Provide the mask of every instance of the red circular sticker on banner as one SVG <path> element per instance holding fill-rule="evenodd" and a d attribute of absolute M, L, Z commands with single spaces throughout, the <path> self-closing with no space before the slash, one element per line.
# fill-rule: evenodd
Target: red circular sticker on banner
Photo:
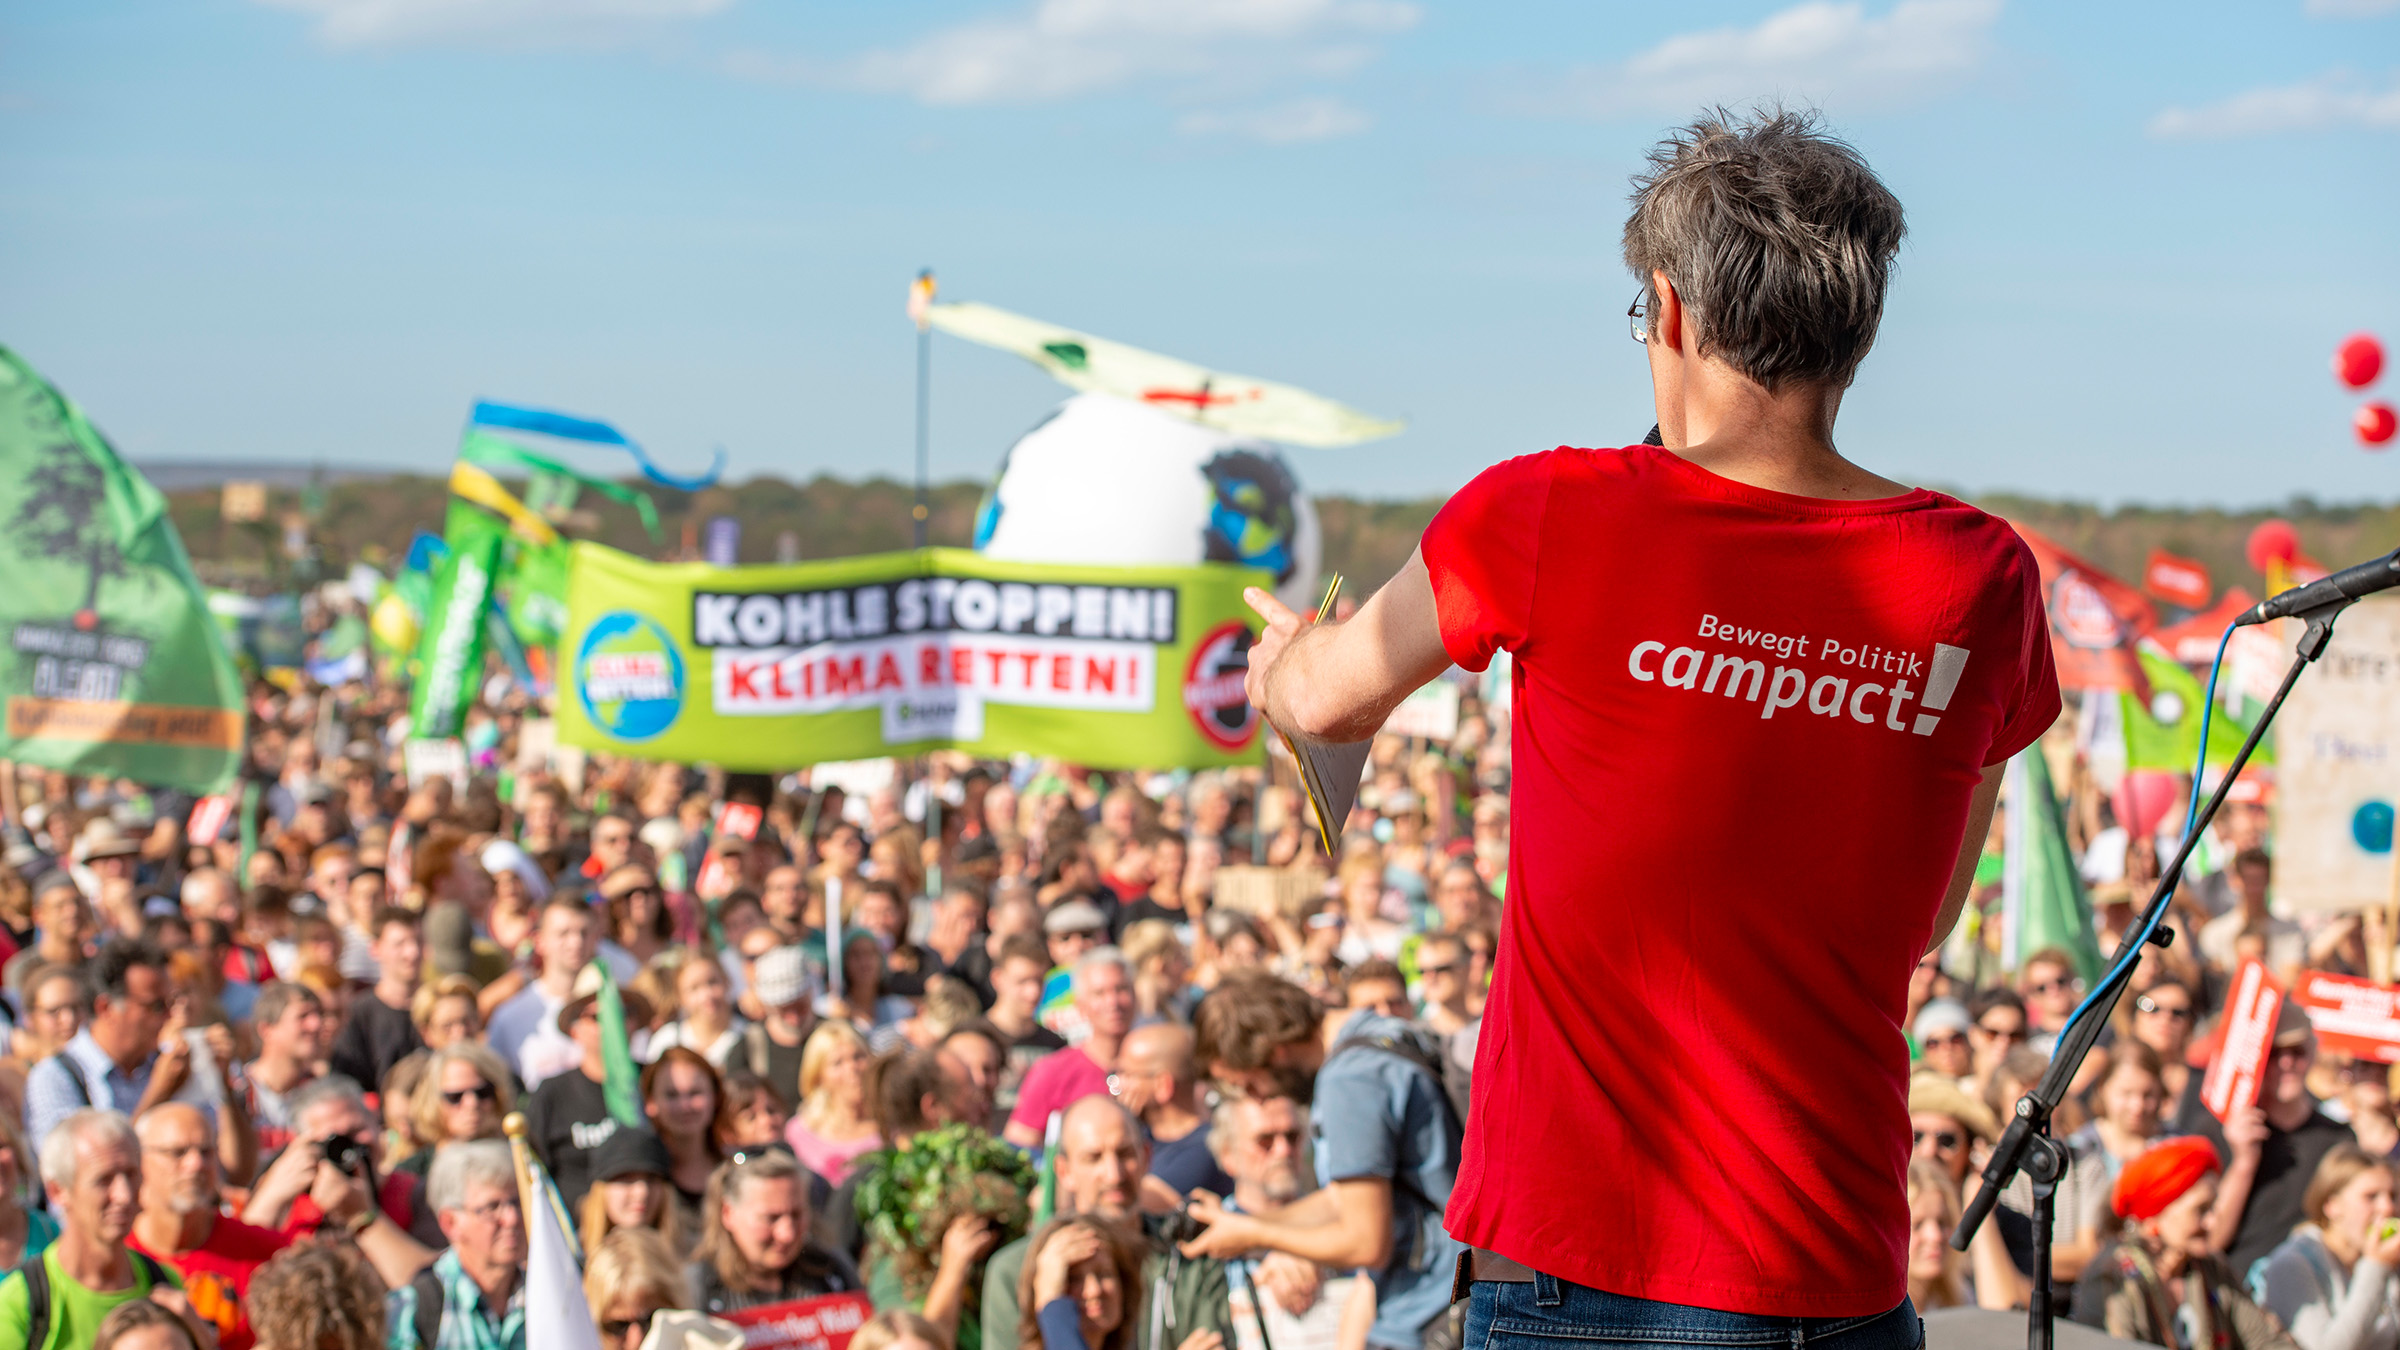
<path fill-rule="evenodd" d="M 1183 687 L 1183 701 L 1189 715 L 1212 744 L 1229 752 L 1247 748 L 1257 733 L 1259 718 L 1245 696 L 1244 681 L 1248 668 L 1247 653 L 1253 639 L 1245 622 L 1231 619 L 1206 633 L 1198 641 L 1188 664 Z"/>

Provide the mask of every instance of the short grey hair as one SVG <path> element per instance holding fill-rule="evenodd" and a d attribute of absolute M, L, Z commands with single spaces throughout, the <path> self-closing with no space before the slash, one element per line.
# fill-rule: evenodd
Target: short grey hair
<path fill-rule="evenodd" d="M 341 1074 L 327 1074 L 312 1081 L 295 1090 L 286 1102 L 287 1119 L 296 1124 L 322 1104 L 336 1100 L 347 1101 L 380 1125 L 380 1117 L 367 1104 L 363 1090 L 356 1080 Z"/>
<path fill-rule="evenodd" d="M 1741 119 L 1715 108 L 1669 136 L 1649 153 L 1649 171 L 1634 180 L 1633 208 L 1622 233 L 1624 260 L 1648 294 L 1654 272 L 1664 272 L 1683 303 L 1699 354 L 1714 356 L 1773 392 L 1790 382 L 1848 385 L 1874 341 L 1883 308 L 1891 262 L 1906 229 L 1901 205 L 1852 146 L 1823 132 L 1816 114 L 1766 106 Z"/>
<path fill-rule="evenodd" d="M 45 1183 L 64 1190 L 73 1188 L 76 1177 L 76 1155 L 80 1146 L 88 1140 L 119 1145 L 139 1155 L 141 1150 L 140 1140 L 130 1119 L 122 1113 L 112 1110 L 88 1107 L 73 1112 L 51 1129 L 39 1146 L 39 1172 Z"/>
<path fill-rule="evenodd" d="M 426 1183 L 431 1208 L 438 1213 L 464 1209 L 468 1188 L 474 1184 L 501 1188 L 516 1195 L 516 1173 L 510 1145 L 503 1141 L 487 1139 L 455 1142 L 439 1146 Z"/>
<path fill-rule="evenodd" d="M 1073 990 L 1079 995 L 1087 986 L 1091 973 L 1103 967 L 1114 967 L 1122 971 L 1129 983 L 1135 974 L 1121 948 L 1111 945 L 1101 945 L 1090 949 L 1079 958 L 1074 966 L 1071 981 Z"/>

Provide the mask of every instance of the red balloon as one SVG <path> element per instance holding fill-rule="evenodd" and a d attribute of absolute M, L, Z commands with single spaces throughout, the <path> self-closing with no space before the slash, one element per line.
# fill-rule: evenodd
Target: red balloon
<path fill-rule="evenodd" d="M 2279 518 L 2270 518 L 2253 529 L 2246 543 L 2246 556 L 2253 569 L 2264 574 L 2272 561 L 2290 562 L 2299 555 L 2299 546 L 2296 531 L 2290 523 Z"/>
<path fill-rule="evenodd" d="M 2152 835 L 2183 795 L 2183 775 L 2153 768 L 2127 771 L 2110 801 L 2118 821 L 2135 838 Z"/>
<path fill-rule="evenodd" d="M 2344 340 L 2335 351 L 2332 366 L 2336 378 L 2348 389 L 2362 389 L 2373 383 L 2382 371 L 2384 360 L 2384 350 L 2379 340 L 2371 334 L 2358 333 Z"/>
<path fill-rule="evenodd" d="M 2400 416 L 2389 402 L 2374 401 L 2362 405 L 2353 416 L 2354 431 L 2362 444 L 2370 448 L 2379 448 L 2389 443 L 2400 428 Z"/>

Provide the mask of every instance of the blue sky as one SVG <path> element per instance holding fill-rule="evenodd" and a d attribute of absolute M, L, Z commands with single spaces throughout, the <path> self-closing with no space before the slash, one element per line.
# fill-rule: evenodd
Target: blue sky
<path fill-rule="evenodd" d="M 2327 360 L 2351 330 L 2400 330 L 2400 0 L 2101 5 L 2024 0 L 1906 0 L 1698 5 L 1357 0 L 931 0 L 895 6 L 796 0 L 19 0 L 0 15 L 0 337 L 65 386 L 135 459 L 295 459 L 440 468 L 475 397 L 543 404 L 612 419 L 677 468 L 726 445 L 737 475 L 909 472 L 914 338 L 900 310 L 908 277 L 930 263 L 949 299 L 977 299 L 1225 368 L 1295 382 L 1411 426 L 1385 443 L 1292 455 L 1311 488 L 1386 497 L 1449 490 L 1491 461 L 1558 443 L 1628 443 L 1651 423 L 1645 369 L 1620 317 L 1635 287 L 1615 252 L 1628 180 L 1651 141 L 1705 103 L 1775 96 L 1815 105 L 1868 155 L 1908 207 L 1910 226 L 1880 344 L 1850 396 L 1838 437 L 1853 459 L 1917 483 L 2166 504 L 2400 498 L 2400 456 L 2362 453 Z M 980 476 L 1063 391 L 1011 357 L 936 338 L 933 459 L 938 476 Z"/>

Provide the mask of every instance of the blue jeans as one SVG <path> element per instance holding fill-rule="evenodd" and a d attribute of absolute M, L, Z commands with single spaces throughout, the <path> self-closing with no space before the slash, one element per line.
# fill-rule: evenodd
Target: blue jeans
<path fill-rule="evenodd" d="M 1476 1282 L 1468 1300 L 1462 1350 L 1579 1350 L 1579 1346 L 1678 1346 L 1738 1350 L 1743 1347 L 1783 1347 L 1787 1350 L 1920 1350 L 1924 1343 L 1923 1324 L 1908 1299 L 1884 1313 L 1852 1317 L 1776 1317 L 1712 1310 L 1607 1293 L 1539 1274 L 1527 1283 Z"/>

